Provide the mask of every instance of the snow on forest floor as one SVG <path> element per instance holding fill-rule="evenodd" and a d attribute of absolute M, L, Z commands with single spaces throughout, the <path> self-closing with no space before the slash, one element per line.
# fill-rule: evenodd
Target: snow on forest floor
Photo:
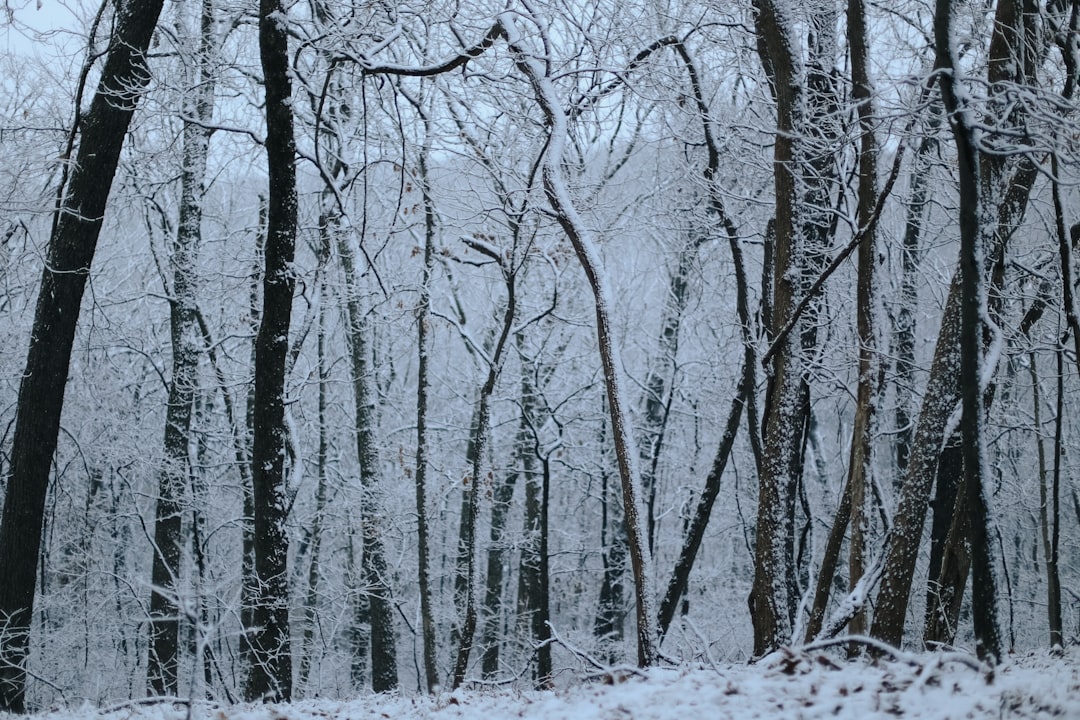
<path fill-rule="evenodd" d="M 1074 647 L 1057 657 L 1044 651 L 1010 657 L 991 673 L 969 656 L 957 653 L 906 655 L 888 661 L 842 660 L 834 653 L 783 650 L 757 664 L 690 668 L 659 668 L 643 673 L 630 669 L 616 670 L 591 682 L 575 682 L 559 690 L 544 692 L 511 688 L 463 690 L 431 696 L 395 695 L 367 696 L 348 701 L 306 700 L 291 704 L 222 706 L 196 703 L 189 717 L 204 720 L 418 720 L 496 720 L 520 718 L 542 720 L 710 720 L 764 718 L 802 719 L 831 718 L 858 720 L 882 717 L 951 719 L 978 718 L 1080 718 L 1080 649 Z M 137 701 L 103 709 L 85 707 L 51 711 L 33 717 L 37 720 L 186 720 L 189 710 L 183 705 L 141 704 Z M 15 720 L 1 712 L 0 720 Z"/>

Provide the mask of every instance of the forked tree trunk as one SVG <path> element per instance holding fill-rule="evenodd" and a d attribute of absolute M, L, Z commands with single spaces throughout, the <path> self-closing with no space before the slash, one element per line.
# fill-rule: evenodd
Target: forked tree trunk
<path fill-rule="evenodd" d="M 748 602 L 754 629 L 754 656 L 761 656 L 791 640 L 798 597 L 795 596 L 794 521 L 797 488 L 802 462 L 805 426 L 805 388 L 801 328 L 783 338 L 772 359 L 771 375 L 764 413 L 764 452 L 759 484 L 753 585 Z M 804 279 L 804 233 L 807 220 L 800 215 L 803 199 L 797 177 L 803 163 L 802 130 L 806 121 L 805 76 L 793 21 L 785 13 L 785 8 L 770 0 L 755 1 L 758 54 L 770 80 L 776 103 L 777 123 L 774 150 L 775 205 L 771 313 L 772 328 L 782 327 L 788 322 Z"/>
<path fill-rule="evenodd" d="M 80 123 L 81 136 L 64 196 L 55 215 L 39 291 L 25 370 L 21 379 L 6 494 L 0 528 L 0 614 L 5 629 L 0 635 L 0 711 L 25 712 L 26 662 L 50 469 L 57 443 L 67 375 L 81 301 L 98 240 L 109 193 L 131 117 L 150 78 L 145 55 L 164 2 L 160 0 L 118 2 L 113 34 L 95 95 Z"/>

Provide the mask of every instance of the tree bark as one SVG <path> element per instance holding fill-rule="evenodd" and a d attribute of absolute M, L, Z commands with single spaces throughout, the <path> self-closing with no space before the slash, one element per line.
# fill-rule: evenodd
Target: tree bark
<path fill-rule="evenodd" d="M 33 609 L 45 505 L 52 459 L 56 449 L 66 381 L 82 297 L 96 248 L 109 193 L 131 117 L 150 78 L 145 56 L 163 4 L 160 0 L 130 1 L 118 4 L 113 34 L 94 98 L 80 124 L 81 138 L 65 194 L 55 215 L 39 291 L 27 359 L 20 386 L 7 487 L 0 529 L 0 578 L 0 621 L 5 625 L 0 637 L 0 711 L 25 712 L 26 662 Z"/>
<path fill-rule="evenodd" d="M 851 535 L 849 543 L 849 587 L 854 588 L 866 570 L 866 545 L 871 521 L 869 485 L 872 447 L 871 439 L 880 375 L 875 326 L 876 282 L 876 223 L 875 210 L 877 203 L 877 145 L 874 133 L 875 121 L 869 71 L 869 41 L 867 36 L 866 11 L 863 0 L 849 0 L 847 15 L 852 78 L 852 98 L 856 103 L 860 126 L 859 173 L 857 224 L 863 235 L 858 248 L 857 313 L 857 328 L 859 343 L 859 356 L 855 416 L 852 437 L 848 476 Z M 849 626 L 851 634 L 865 634 L 868 625 L 865 610 L 854 615 Z"/>
<path fill-rule="evenodd" d="M 550 453 L 542 452 L 539 436 L 535 433 L 538 395 L 535 378 L 535 363 L 530 359 L 525 359 L 523 336 L 519 333 L 517 337 L 519 354 L 523 359 L 521 390 L 521 412 L 517 447 L 525 488 L 523 532 L 519 563 L 517 609 L 519 634 L 529 639 L 536 648 L 536 665 L 534 675 L 537 687 L 541 689 L 550 687 L 552 680 L 551 634 L 548 624 L 550 620 L 548 562 L 548 492 L 550 484 Z M 537 460 L 541 466 L 538 472 Z"/>
<path fill-rule="evenodd" d="M 423 196 L 425 223 L 424 266 L 417 311 L 418 355 L 417 386 L 417 439 L 415 481 L 417 525 L 418 583 L 423 641 L 424 677 L 428 693 L 434 693 L 439 683 L 436 653 L 436 629 L 434 619 L 430 573 L 429 527 L 427 505 L 428 436 L 427 432 L 428 402 L 431 307 L 430 289 L 434 265 L 436 221 L 434 204 L 431 197 L 427 164 L 430 133 L 430 122 L 425 115 L 425 144 L 421 149 L 419 163 L 421 190 Z"/>
<path fill-rule="evenodd" d="M 255 574 L 259 582 L 253 610 L 253 628 L 249 633 L 253 662 L 246 681 L 245 695 L 248 700 L 290 701 L 292 693 L 292 665 L 288 602 L 288 538 L 285 525 L 289 505 L 284 464 L 287 448 L 285 420 L 285 381 L 293 296 L 296 280 L 293 268 L 297 223 L 297 208 L 294 127 L 288 54 L 287 13 L 279 0 L 261 0 L 259 14 L 259 45 L 264 80 L 267 132 L 265 144 L 269 178 L 269 189 L 262 316 L 255 346 L 254 428 L 252 462 Z"/>
<path fill-rule="evenodd" d="M 764 421 L 764 456 L 759 480 L 753 586 L 748 602 L 754 629 L 754 657 L 760 657 L 791 640 L 797 599 L 795 592 L 794 529 L 795 504 L 801 468 L 806 415 L 804 371 L 802 359 L 803 332 L 789 334 L 772 358 Z M 772 256 L 771 317 L 772 328 L 784 327 L 792 311 L 805 274 L 804 264 L 806 219 L 800 213 L 803 201 L 797 178 L 804 160 L 801 139 L 806 116 L 805 75 L 792 20 L 771 0 L 755 1 L 758 53 L 770 81 L 776 103 L 777 127 L 774 146 L 775 216 Z"/>
<path fill-rule="evenodd" d="M 149 692 L 159 695 L 177 695 L 177 661 L 180 618 L 178 603 L 180 565 L 182 496 L 190 481 L 189 444 L 193 402 L 202 340 L 197 314 L 199 248 L 201 243 L 202 204 L 211 131 L 207 127 L 213 117 L 214 73 L 211 64 L 214 48 L 213 25 L 213 0 L 202 0 L 199 22 L 199 42 L 194 64 L 195 70 L 188 84 L 192 95 L 185 109 L 179 219 L 171 257 L 173 273 L 170 301 L 172 368 L 163 442 L 165 462 L 159 477 L 159 496 L 155 508 L 154 551 L 151 577 L 150 630 L 147 682 Z"/>

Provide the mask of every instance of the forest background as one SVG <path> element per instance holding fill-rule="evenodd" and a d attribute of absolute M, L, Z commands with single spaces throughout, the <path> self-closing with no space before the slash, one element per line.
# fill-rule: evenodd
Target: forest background
<path fill-rule="evenodd" d="M 1079 2 L 690 2 L 357 3 L 109 0 L 41 33 L 26 24 L 36 8 L 5 2 L 6 41 L 0 107 L 0 321 L 11 339 L 0 348 L 3 514 L 0 530 L 0 708 L 17 711 L 81 697 L 97 703 L 149 694 L 282 699 L 489 682 L 549 685 L 581 665 L 759 658 L 783 645 L 850 634 L 863 645 L 968 646 L 989 663 L 1015 649 L 1064 644 L 1080 627 L 1075 415 L 1080 339 L 1074 296 Z"/>

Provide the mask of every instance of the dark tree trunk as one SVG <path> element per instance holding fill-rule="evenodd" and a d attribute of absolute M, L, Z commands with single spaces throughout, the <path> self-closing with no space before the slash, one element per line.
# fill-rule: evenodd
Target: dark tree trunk
<path fill-rule="evenodd" d="M 427 502 L 428 438 L 427 431 L 428 401 L 431 306 L 430 287 L 434 265 L 436 222 L 435 210 L 430 191 L 427 163 L 428 149 L 426 144 L 421 150 L 419 165 L 425 216 L 425 235 L 423 277 L 421 285 L 417 325 L 418 341 L 417 400 L 417 439 L 415 481 L 417 529 L 418 578 L 423 646 L 424 676 L 428 692 L 433 693 L 439 684 L 436 651 L 436 630 L 433 611 L 430 572 L 429 530 Z M 430 123 L 425 116 L 425 143 L 430 137 Z"/>
<path fill-rule="evenodd" d="M 875 209 L 878 201 L 877 180 L 877 147 L 874 132 L 875 122 L 869 68 L 869 40 L 867 35 L 866 12 L 863 0 L 849 0 L 847 13 L 852 79 L 852 98 L 857 106 L 861 136 L 859 150 L 857 224 L 862 236 L 858 250 L 857 309 L 857 328 L 859 341 L 859 356 L 856 404 L 848 476 L 851 535 L 849 545 L 849 587 L 854 588 L 866 570 L 866 548 L 871 520 L 870 492 L 871 440 L 880 376 L 874 320 L 876 299 L 876 226 Z M 852 618 L 849 628 L 853 634 L 865 634 L 867 627 L 867 614 L 863 610 Z"/>
<path fill-rule="evenodd" d="M 254 429 L 252 452 L 255 574 L 259 583 L 253 611 L 253 627 L 249 633 L 253 662 L 246 681 L 245 695 L 248 700 L 290 701 L 292 693 L 292 665 L 288 605 L 288 538 L 285 525 L 288 503 L 285 472 L 286 440 L 284 397 L 289 335 L 295 280 L 293 268 L 297 222 L 295 143 L 288 55 L 287 15 L 280 0 L 260 0 L 259 41 L 264 80 L 267 133 L 265 144 L 268 164 L 269 188 L 262 318 L 256 339 L 255 362 Z"/>
<path fill-rule="evenodd" d="M 488 443 L 491 398 L 500 372 L 516 311 L 516 288 L 513 268 L 503 267 L 505 285 L 508 293 L 501 330 L 491 357 L 485 382 L 480 391 L 468 451 L 472 455 L 471 474 L 467 495 L 468 504 L 463 509 L 462 525 L 459 536 L 459 566 L 464 562 L 464 568 L 459 568 L 460 634 L 451 687 L 458 688 L 464 680 L 473 646 L 478 618 L 478 604 L 476 594 L 478 589 L 476 531 L 479 514 L 483 465 Z M 464 578 L 464 587 L 460 587 L 462 574 Z"/>
<path fill-rule="evenodd" d="M 549 456 L 541 451 L 539 436 L 535 435 L 537 396 L 534 362 L 526 359 L 523 363 L 521 389 L 521 412 L 517 449 L 525 486 L 523 534 L 520 556 L 517 608 L 519 623 L 519 634 L 527 638 L 537 648 L 534 678 L 538 688 L 550 687 L 552 679 L 552 664 L 550 643 L 549 610 L 547 497 L 550 480 L 550 467 Z M 523 337 L 519 332 L 517 336 L 519 355 L 525 359 Z M 537 459 L 542 466 L 538 472 Z"/>
<path fill-rule="evenodd" d="M 4 617 L 5 630 L 0 636 L 0 711 L 25 712 L 26 661 L 50 468 L 56 448 L 72 347 L 81 301 L 98 240 L 109 193 L 131 117 L 149 80 L 146 53 L 163 4 L 160 0 L 118 3 L 115 26 L 96 94 L 80 124 L 81 137 L 65 192 L 54 221 L 41 282 L 26 364 L 20 386 L 6 495 L 0 527 L 0 617 Z"/>

